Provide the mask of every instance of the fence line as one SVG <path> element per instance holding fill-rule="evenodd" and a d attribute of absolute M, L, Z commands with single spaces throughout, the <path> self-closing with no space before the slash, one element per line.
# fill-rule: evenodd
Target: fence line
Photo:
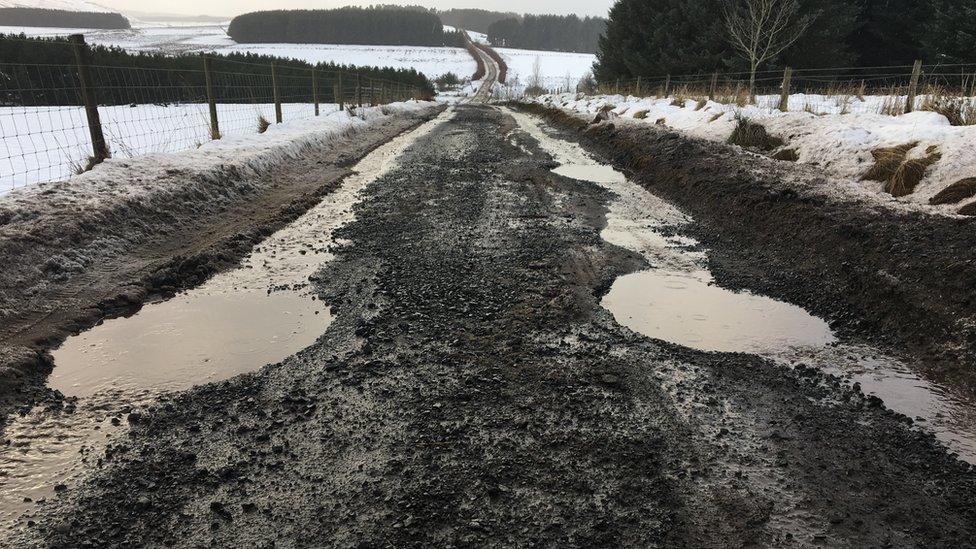
<path fill-rule="evenodd" d="M 519 98 L 525 94 L 558 93 L 596 94 L 662 98 L 706 100 L 790 111 L 807 111 L 816 114 L 843 113 L 864 113 L 898 115 L 925 107 L 930 108 L 950 103 L 969 112 L 970 124 L 976 122 L 976 64 L 955 64 L 927 65 L 917 62 L 913 65 L 800 69 L 784 69 L 757 71 L 753 93 L 749 93 L 749 72 L 721 72 L 647 76 L 600 82 L 559 78 L 545 78 L 538 82 L 512 83 L 505 94 L 510 98 Z"/>
<path fill-rule="evenodd" d="M 0 192 L 29 183 L 64 179 L 112 156 L 132 156 L 155 152 L 172 152 L 197 146 L 210 139 L 264 131 L 266 120 L 275 123 L 298 119 L 308 119 L 354 106 L 372 106 L 419 97 L 421 90 L 399 81 L 369 77 L 354 71 L 332 70 L 248 62 L 201 54 L 199 68 L 154 68 L 93 64 L 89 58 L 91 51 L 81 35 L 74 35 L 67 41 L 47 41 L 48 46 L 74 49 L 74 64 L 0 62 Z"/>

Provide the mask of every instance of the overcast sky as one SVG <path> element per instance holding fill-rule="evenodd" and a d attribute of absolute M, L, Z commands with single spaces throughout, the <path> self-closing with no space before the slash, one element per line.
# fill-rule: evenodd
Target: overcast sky
<path fill-rule="evenodd" d="M 170 0 L 163 2 L 156 0 L 94 0 L 95 2 L 121 10 L 131 10 L 155 13 L 174 13 L 192 15 L 208 15 L 229 16 L 241 13 L 265 9 L 332 8 L 348 5 L 397 4 L 422 5 L 439 9 L 460 8 L 475 8 L 522 13 L 549 13 L 605 16 L 614 0 L 534 0 L 530 3 L 523 0 L 414 0 L 410 1 L 380 0 L 373 2 L 357 2 L 330 0 Z"/>

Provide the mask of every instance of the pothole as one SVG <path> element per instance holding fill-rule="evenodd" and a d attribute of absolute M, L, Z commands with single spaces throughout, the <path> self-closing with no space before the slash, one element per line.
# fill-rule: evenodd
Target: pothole
<path fill-rule="evenodd" d="M 607 226 L 600 235 L 606 241 L 642 254 L 652 269 L 619 277 L 601 302 L 619 323 L 643 335 L 706 351 L 742 352 L 761 355 L 785 365 L 805 363 L 845 379 L 851 385 L 857 383 L 863 392 L 880 397 L 888 408 L 913 418 L 919 427 L 933 434 L 964 461 L 976 464 L 976 404 L 948 389 L 918 376 L 908 364 L 867 347 L 839 343 L 825 322 L 797 306 L 746 292 L 732 292 L 711 284 L 712 277 L 705 267 L 707 257 L 694 240 L 678 233 L 691 219 L 666 202 L 627 179 L 625 175 L 590 158 L 578 145 L 546 135 L 532 118 L 515 113 L 522 129 L 538 140 L 560 165 L 553 173 L 601 185 L 618 195 L 608 206 Z"/>
<path fill-rule="evenodd" d="M 0 521 L 15 528 L 28 522 L 32 505 L 67 487 L 91 467 L 91 456 L 100 456 L 107 437 L 125 428 L 130 413 L 172 392 L 254 371 L 270 363 L 276 363 L 314 343 L 332 321 L 328 306 L 308 291 L 309 278 L 333 257 L 333 248 L 345 244 L 332 239 L 335 230 L 353 220 L 353 206 L 360 200 L 362 188 L 391 171 L 403 150 L 451 116 L 448 112 L 381 146 L 360 161 L 338 189 L 324 198 L 319 204 L 257 246 L 241 267 L 218 275 L 200 287 L 163 302 L 148 304 L 132 317 L 112 319 L 69 339 L 52 354 L 56 362 L 48 384 L 68 397 L 66 406 L 53 409 L 38 407 L 10 418 L 4 432 L 6 440 L 0 447 Z"/>

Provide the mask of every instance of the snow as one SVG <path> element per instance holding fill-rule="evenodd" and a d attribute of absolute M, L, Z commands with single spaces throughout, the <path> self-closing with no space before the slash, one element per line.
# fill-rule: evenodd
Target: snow
<path fill-rule="evenodd" d="M 31 183 L 63 180 L 71 175 L 75 167 L 83 164 L 92 151 L 84 110 L 80 107 L 0 107 L 0 130 L 5 150 L 0 157 L 0 193 Z M 170 152 L 193 148 L 209 141 L 209 112 L 206 104 L 173 104 L 175 105 L 101 106 L 99 112 L 104 134 L 114 158 L 129 158 L 147 153 Z M 258 116 L 274 121 L 274 104 L 218 104 L 218 117 L 222 136 L 257 134 Z M 283 105 L 283 121 L 314 118 L 314 107 L 310 104 L 287 104 Z M 321 104 L 321 114 L 337 111 L 338 104 Z"/>
<path fill-rule="evenodd" d="M 218 54 L 239 53 L 251 53 L 298 59 L 312 63 L 331 62 L 346 65 L 385 67 L 397 69 L 414 69 L 433 79 L 448 72 L 453 72 L 462 78 L 472 75 L 476 68 L 475 62 L 464 48 L 444 47 L 301 44 L 238 44 L 227 35 L 225 25 L 205 24 L 186 24 L 164 25 L 141 25 L 125 30 L 65 29 L 41 27 L 0 27 L 0 34 L 25 34 L 29 36 L 61 36 L 74 33 L 84 33 L 87 42 L 94 45 L 115 46 L 134 52 L 155 52 L 168 54 L 214 52 Z"/>
<path fill-rule="evenodd" d="M 853 183 L 849 188 L 864 191 L 883 201 L 926 206 L 927 211 L 954 212 L 962 205 L 927 206 L 929 199 L 949 185 L 963 178 L 976 176 L 976 126 L 951 126 L 945 117 L 937 113 L 920 111 L 898 116 L 878 114 L 886 98 L 877 96 L 851 101 L 847 108 L 836 104 L 835 98 L 799 94 L 790 98 L 790 108 L 798 111 L 782 112 L 770 107 L 779 96 L 757 97 L 757 105 L 743 107 L 709 101 L 700 104 L 695 100 L 677 101 L 673 98 L 642 98 L 630 96 L 587 96 L 570 94 L 540 96 L 535 101 L 576 113 L 595 115 L 603 106 L 612 105 L 614 116 L 637 123 L 656 124 L 659 120 L 668 127 L 691 136 L 724 143 L 735 128 L 737 117 L 745 117 L 764 126 L 769 133 L 787 141 L 786 148 L 797 150 L 800 163 L 817 166 L 831 175 Z M 883 192 L 881 183 L 860 180 L 874 162 L 870 150 L 918 141 L 918 145 L 910 151 L 908 158 L 923 157 L 930 146 L 936 146 L 943 157 L 929 168 L 913 194 L 896 199 Z M 806 105 L 819 105 L 820 114 L 803 111 Z"/>
<path fill-rule="evenodd" d="M 43 202 L 54 211 L 68 212 L 107 207 L 105 203 L 138 201 L 143 198 L 154 200 L 161 194 L 186 191 L 179 186 L 206 185 L 227 179 L 229 174 L 236 174 L 236 178 L 254 185 L 260 178 L 246 176 L 260 174 L 311 147 L 332 147 L 337 139 L 354 131 L 365 131 L 391 117 L 420 113 L 436 104 L 429 102 L 408 101 L 379 107 L 363 108 L 354 116 L 346 111 L 335 111 L 317 118 L 294 121 L 272 126 L 263 134 L 240 135 L 203 143 L 199 148 L 177 153 L 157 153 L 131 158 L 112 158 L 84 173 L 62 182 L 34 185 L 18 188 L 0 197 L 0 217 L 6 220 L 6 227 L 30 222 L 37 209 L 37 204 Z"/>
<path fill-rule="evenodd" d="M 30 8 L 85 12 L 110 13 L 116 13 L 119 11 L 85 0 L 0 0 L 0 8 Z"/>
<path fill-rule="evenodd" d="M 592 67 L 597 58 L 594 54 L 513 49 L 509 48 L 494 48 L 500 54 L 508 67 L 508 82 L 513 86 L 525 86 L 532 76 L 534 63 L 538 58 L 543 87 L 549 89 L 565 89 L 567 80 L 573 89 L 582 76 L 592 71 Z"/>

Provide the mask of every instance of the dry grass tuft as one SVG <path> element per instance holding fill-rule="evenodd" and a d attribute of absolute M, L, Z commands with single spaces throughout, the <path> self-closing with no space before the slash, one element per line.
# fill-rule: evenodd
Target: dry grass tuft
<path fill-rule="evenodd" d="M 917 185 L 924 177 L 926 170 L 933 164 L 942 158 L 941 153 L 936 150 L 928 153 L 924 158 L 910 159 L 903 162 L 898 168 L 892 177 L 885 186 L 884 190 L 893 196 L 898 197 L 905 196 L 913 193 Z"/>
<path fill-rule="evenodd" d="M 976 216 L 976 202 L 973 202 L 966 205 L 961 208 L 957 211 L 961 215 L 972 216 Z"/>
<path fill-rule="evenodd" d="M 917 141 L 892 147 L 876 148 L 870 152 L 874 158 L 875 163 L 863 177 L 862 175 L 862 180 L 870 181 L 889 182 L 899 167 L 904 161 L 909 151 L 918 145 Z"/>
<path fill-rule="evenodd" d="M 714 115 L 709 119 L 709 123 L 711 123 L 717 120 L 723 116 L 725 114 L 723 113 L 718 113 Z"/>
<path fill-rule="evenodd" d="M 638 110 L 633 114 L 633 118 L 642 120 L 647 118 L 649 111 L 647 110 Z"/>
<path fill-rule="evenodd" d="M 925 97 L 921 106 L 921 110 L 935 112 L 946 117 L 952 126 L 961 126 L 976 125 L 976 104 L 967 98 L 955 97 L 939 94 L 933 94 Z"/>
<path fill-rule="evenodd" d="M 791 162 L 797 162 L 799 159 L 799 155 L 796 149 L 788 148 L 784 148 L 775 152 L 771 157 L 776 160 Z"/>
<path fill-rule="evenodd" d="M 976 177 L 971 177 L 962 179 L 950 185 L 931 198 L 929 202 L 932 205 L 954 204 L 971 197 L 976 196 Z"/>
<path fill-rule="evenodd" d="M 666 123 L 666 118 L 662 118 L 664 117 L 657 119 L 655 123 L 657 125 L 665 125 Z"/>
<path fill-rule="evenodd" d="M 701 110 L 706 106 L 707 102 L 706 100 L 702 99 L 698 99 L 696 105 L 694 109 L 696 112 Z"/>
<path fill-rule="evenodd" d="M 673 98 L 670 104 L 672 106 L 682 108 L 685 106 L 685 99 L 682 97 L 677 97 Z"/>
<path fill-rule="evenodd" d="M 257 125 L 258 133 L 262 134 L 266 132 L 270 128 L 271 124 L 263 115 L 258 117 L 258 123 Z"/>
<path fill-rule="evenodd" d="M 80 175 L 89 171 L 90 171 L 99 163 L 94 156 L 88 156 L 85 160 L 81 161 L 70 160 L 69 163 L 72 172 L 76 175 Z"/>
<path fill-rule="evenodd" d="M 770 151 L 786 144 L 782 139 L 770 135 L 762 125 L 754 122 L 745 117 L 739 116 L 735 128 L 727 141 L 727 143 L 744 147 L 766 151 Z"/>

